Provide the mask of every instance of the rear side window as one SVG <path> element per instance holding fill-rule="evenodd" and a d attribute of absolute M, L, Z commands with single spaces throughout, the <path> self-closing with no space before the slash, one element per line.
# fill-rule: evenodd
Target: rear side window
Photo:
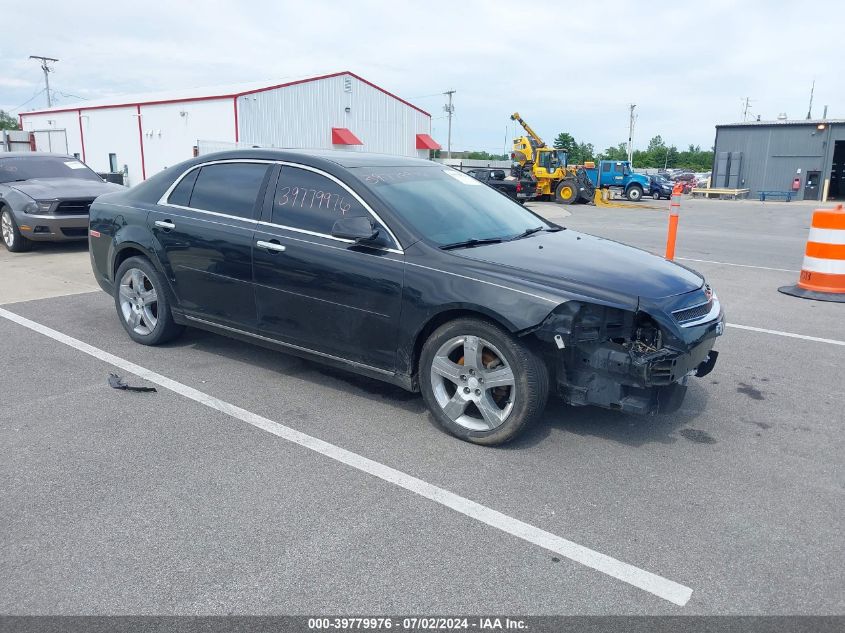
<path fill-rule="evenodd" d="M 325 176 L 306 170 L 293 167 L 283 167 L 276 188 L 272 213 L 272 223 L 322 234 L 330 235 L 334 222 L 343 217 L 368 216 L 368 212 L 347 190 Z"/>
<path fill-rule="evenodd" d="M 194 169 L 185 176 L 171 193 L 168 199 L 168 203 L 183 206 L 189 206 L 192 190 L 199 174 L 200 169 Z"/>
<path fill-rule="evenodd" d="M 602 166 L 602 171 L 605 172 L 609 172 L 611 168 L 611 164 L 609 163 L 604 163 Z"/>
<path fill-rule="evenodd" d="M 201 168 L 195 181 L 188 206 L 193 208 L 246 218 L 253 218 L 256 199 L 269 166 L 265 164 L 249 163 L 224 163 L 226 164 L 207 165 Z"/>

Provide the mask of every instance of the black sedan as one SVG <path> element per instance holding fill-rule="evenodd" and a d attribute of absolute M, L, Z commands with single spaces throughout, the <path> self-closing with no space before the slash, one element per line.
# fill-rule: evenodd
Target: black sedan
<path fill-rule="evenodd" d="M 420 391 L 436 421 L 463 440 L 490 445 L 508 441 L 541 415 L 551 390 L 573 405 L 595 405 L 644 415 L 679 408 L 690 376 L 707 374 L 715 364 L 714 340 L 723 330 L 723 314 L 718 300 L 699 274 L 641 250 L 566 229 L 545 220 L 460 171 L 424 160 L 350 152 L 309 152 L 254 149 L 206 155 L 170 168 L 132 189 L 99 197 L 90 209 L 90 245 L 94 274 L 101 287 L 113 296 L 118 318 L 130 337 L 145 345 L 161 344 L 193 326 L 295 354 Z"/>

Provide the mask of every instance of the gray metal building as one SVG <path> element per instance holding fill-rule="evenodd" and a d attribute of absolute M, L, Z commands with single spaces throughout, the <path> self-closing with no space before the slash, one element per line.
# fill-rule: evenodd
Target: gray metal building
<path fill-rule="evenodd" d="M 756 196 L 762 191 L 794 192 L 796 199 L 831 201 L 845 201 L 845 119 L 811 120 L 785 120 L 744 122 L 716 126 L 715 153 L 711 184 L 713 188 L 750 189 L 749 195 Z"/>

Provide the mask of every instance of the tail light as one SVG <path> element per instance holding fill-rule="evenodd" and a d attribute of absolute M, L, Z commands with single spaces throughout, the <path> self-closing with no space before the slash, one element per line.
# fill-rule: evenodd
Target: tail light
<path fill-rule="evenodd" d="M 516 191 L 517 193 L 522 192 L 523 188 L 522 184 L 521 183 L 517 183 L 516 187 Z"/>

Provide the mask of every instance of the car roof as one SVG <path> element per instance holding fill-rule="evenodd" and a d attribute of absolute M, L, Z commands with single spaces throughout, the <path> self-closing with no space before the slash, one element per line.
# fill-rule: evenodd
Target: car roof
<path fill-rule="evenodd" d="M 202 155 L 201 162 L 212 160 L 245 159 L 288 160 L 312 166 L 318 166 L 322 163 L 329 162 L 346 168 L 367 167 L 382 167 L 439 166 L 439 164 L 429 160 L 385 154 L 353 151 L 310 149 L 284 149 L 252 148 L 225 151 Z"/>
<path fill-rule="evenodd" d="M 18 151 L 13 151 L 9 152 L 0 152 L 0 159 L 12 157 L 54 157 L 78 160 L 73 156 L 65 154 L 46 152 Z"/>

